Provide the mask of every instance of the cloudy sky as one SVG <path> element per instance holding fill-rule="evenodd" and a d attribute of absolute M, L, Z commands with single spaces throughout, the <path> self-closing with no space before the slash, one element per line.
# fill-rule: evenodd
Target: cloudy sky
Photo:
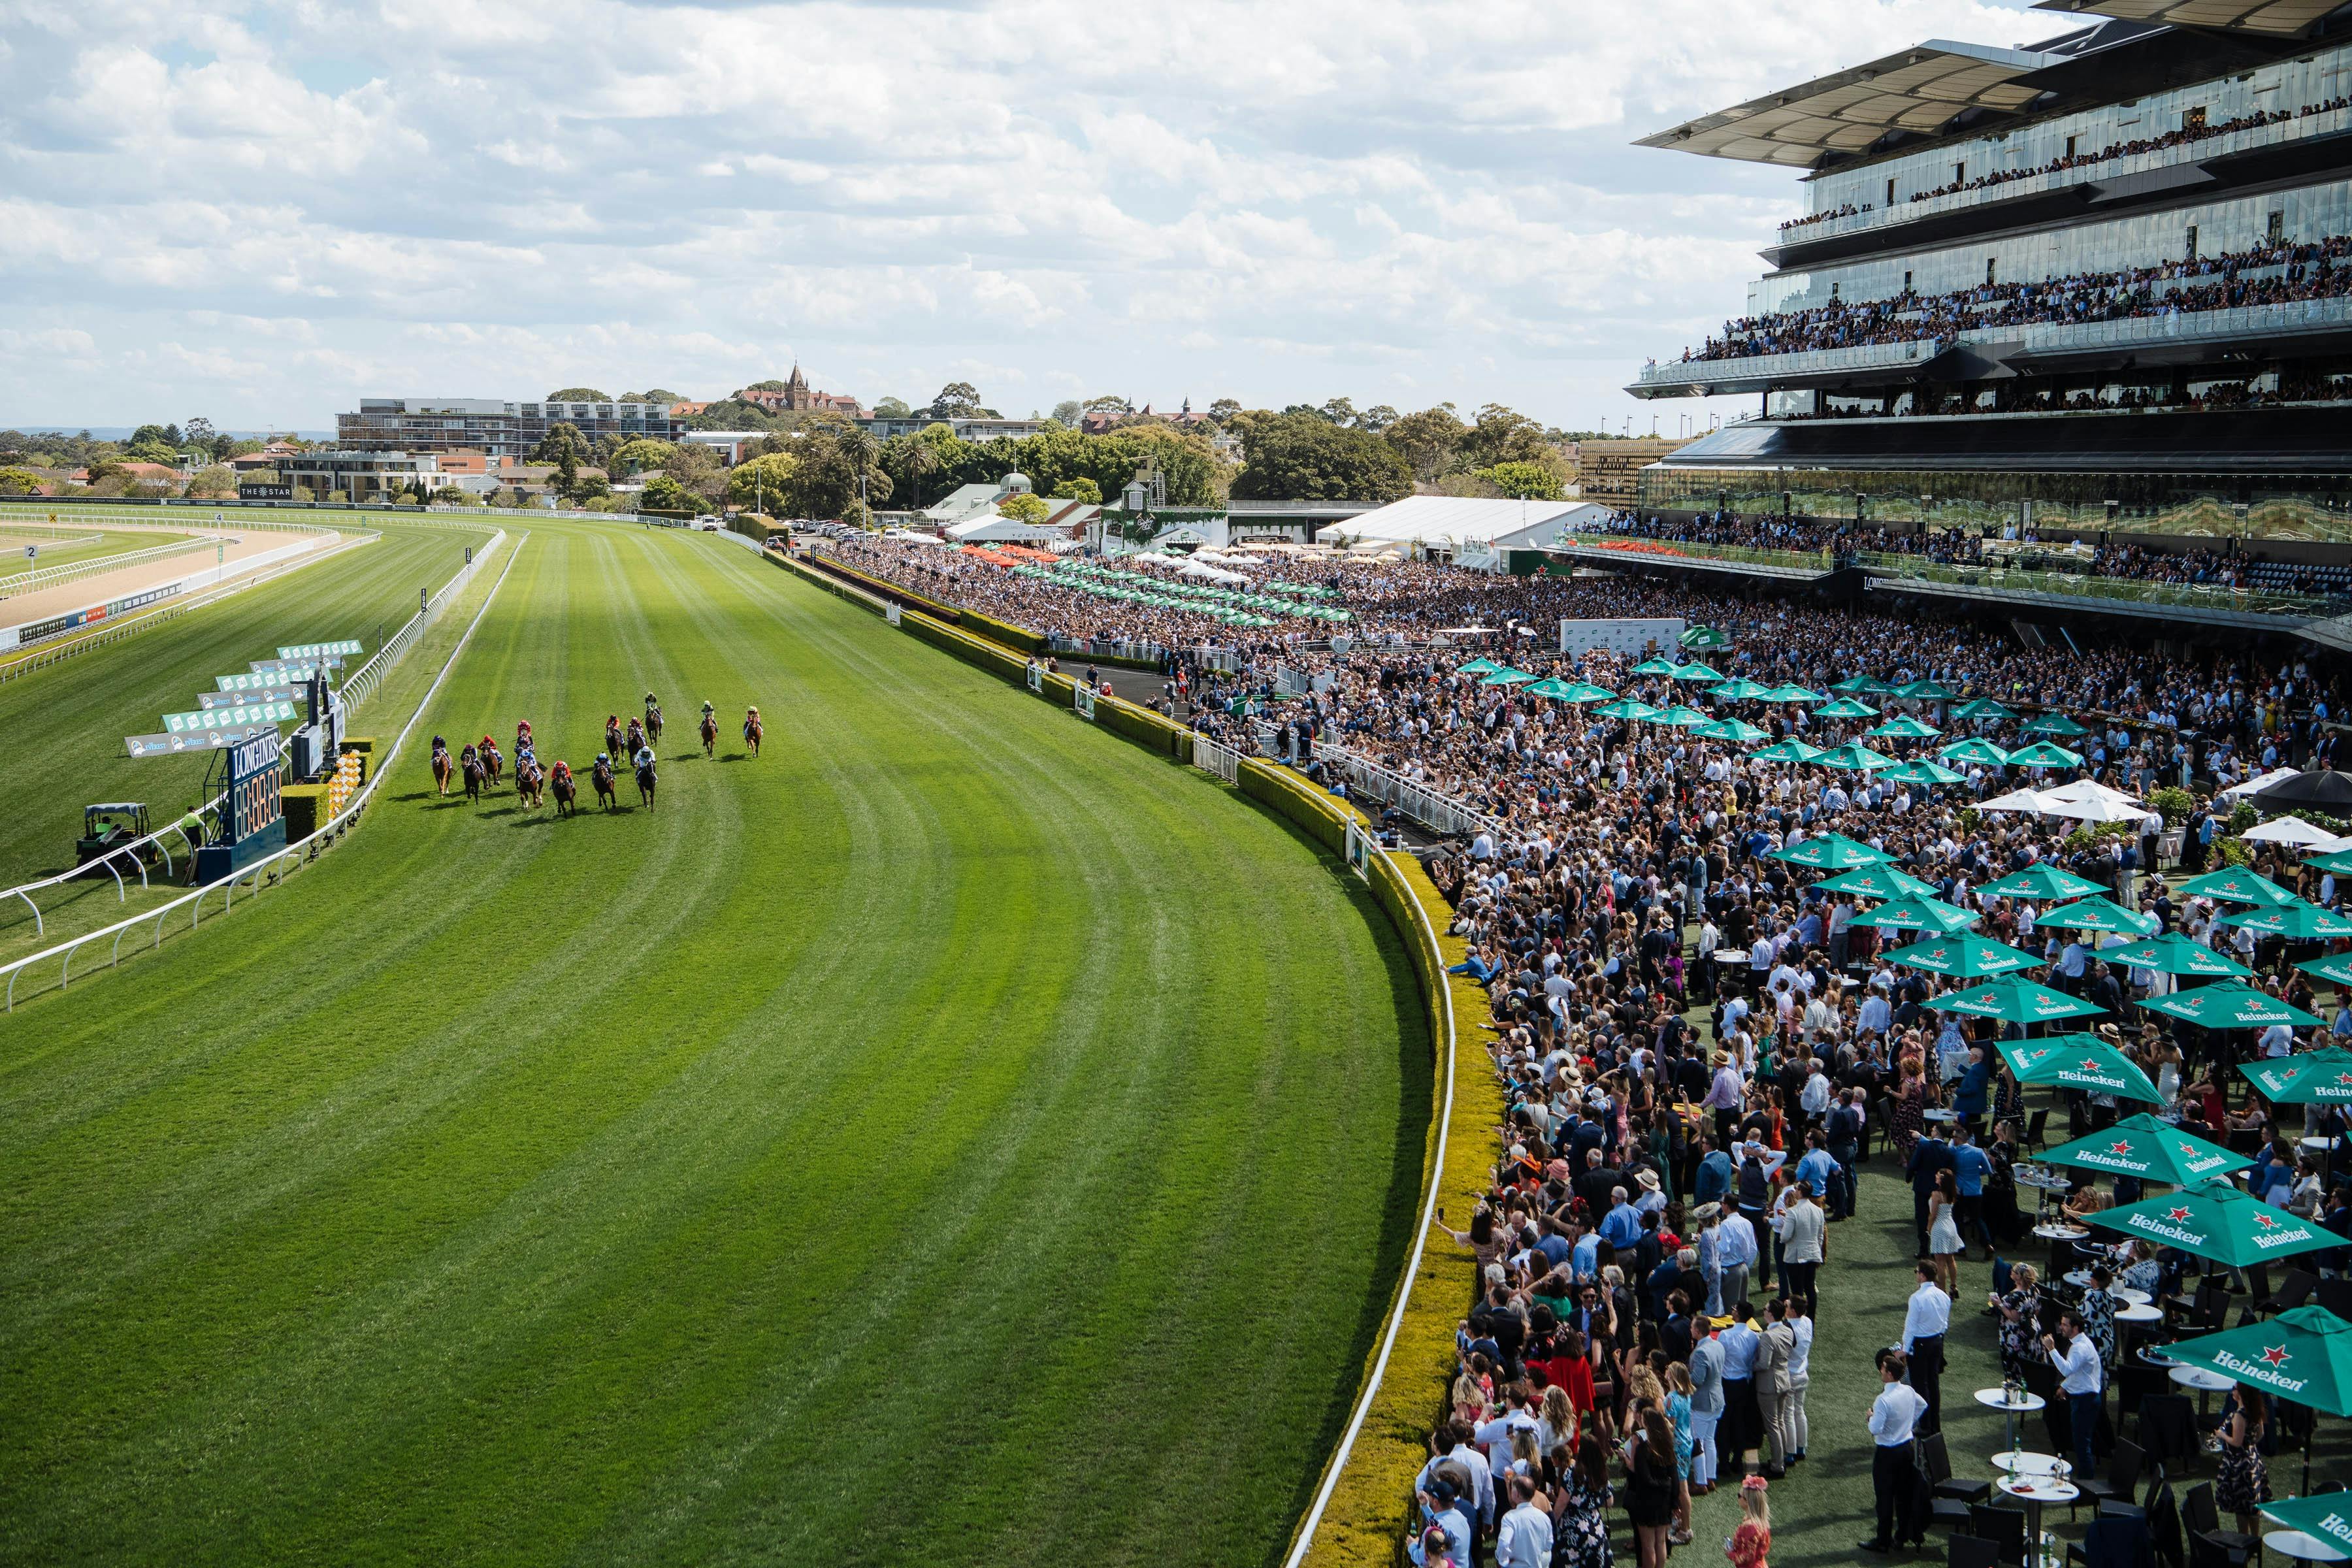
<path fill-rule="evenodd" d="M 1618 390 L 1648 354 L 1672 354 L 1738 310 L 1776 222 L 1801 210 L 1798 182 L 1784 172 L 1629 147 L 1633 137 L 1814 73 L 1936 36 L 2007 46 L 2063 30 L 2054 20 L 1970 0 L 1555 0 L 1097 3 L 664 5 L 571 0 L 250 4 L 0 0 L 0 424 L 122 425 L 203 414 L 222 427 L 323 427 L 363 393 L 536 397 L 561 384 L 715 395 L 801 362 L 819 388 L 923 403 L 946 380 L 970 380 L 1007 414 L 1107 392 L 1154 401 L 1508 403 L 1559 426 L 1676 425 L 1697 404 L 1638 405 Z"/>

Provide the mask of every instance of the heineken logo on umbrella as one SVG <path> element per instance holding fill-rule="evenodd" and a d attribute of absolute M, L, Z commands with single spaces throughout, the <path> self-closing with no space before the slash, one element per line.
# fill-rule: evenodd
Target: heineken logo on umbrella
<path fill-rule="evenodd" d="M 2184 1170 L 2195 1173 L 2200 1173 L 2217 1167 L 2236 1163 L 2235 1157 L 2226 1153 L 2218 1154 L 2200 1152 L 2195 1143 L 2183 1141 L 2175 1145 L 2181 1157 Z"/>
<path fill-rule="evenodd" d="M 2120 1156 L 2126 1156 L 2133 1152 L 2133 1145 L 2127 1138 L 2112 1143 L 2107 1147 L 2110 1153 Z"/>
<path fill-rule="evenodd" d="M 2255 1215 L 2254 1223 L 2265 1231 L 2275 1228 L 2279 1222 L 2275 1217 L 2266 1215 Z"/>
<path fill-rule="evenodd" d="M 2159 1238 L 2194 1247 L 2205 1246 L 2206 1238 L 2203 1233 L 2189 1229 L 2183 1224 L 2167 1223 L 2154 1215 L 2143 1213 L 2130 1215 L 2128 1221 L 2129 1227 Z M 2189 1211 L 2175 1209 L 2169 1213 L 2173 1221 L 2185 1221 L 2189 1217 Z"/>
<path fill-rule="evenodd" d="M 2290 1359 L 2282 1345 L 2264 1350 L 2258 1359 L 2250 1360 L 2225 1350 L 2212 1354 L 2213 1364 L 2229 1372 L 2242 1374 L 2261 1384 L 2291 1394 L 2304 1390 L 2308 1380 L 2287 1376 L 2283 1370 L 2284 1363 Z"/>
<path fill-rule="evenodd" d="M 2177 1223 L 2188 1221 L 2191 1216 L 2191 1211 L 2184 1207 L 2177 1207 L 2168 1211 L 2168 1218 Z"/>
<path fill-rule="evenodd" d="M 2266 1348 L 2262 1353 L 2262 1360 L 2270 1365 L 2274 1371 L 2282 1367 L 2293 1358 L 2283 1344 Z"/>

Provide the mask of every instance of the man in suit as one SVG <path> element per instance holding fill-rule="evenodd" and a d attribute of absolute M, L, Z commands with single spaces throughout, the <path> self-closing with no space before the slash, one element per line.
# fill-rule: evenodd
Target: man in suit
<path fill-rule="evenodd" d="M 1915 1192 L 1916 1257 L 1925 1259 L 1927 1256 L 1928 1197 L 1935 1190 L 1937 1173 L 1954 1166 L 1950 1147 L 1933 1130 L 1924 1132 L 1916 1145 L 1906 1173 Z"/>
<path fill-rule="evenodd" d="M 1830 1218 L 1853 1217 L 1856 1187 L 1855 1165 L 1864 1124 L 1861 1108 L 1862 1091 L 1856 1088 L 1843 1091 L 1829 1114 L 1826 1125 L 1826 1148 L 1839 1167 L 1839 1181 L 1830 1205 Z"/>
<path fill-rule="evenodd" d="M 1794 1423 L 1794 1398 L 1789 1366 L 1795 1345 L 1795 1333 L 1787 1321 L 1788 1302 L 1784 1297 L 1769 1303 L 1768 1322 L 1758 1345 L 1754 1368 L 1755 1388 L 1762 1418 L 1766 1465 L 1762 1473 L 1769 1479 L 1784 1476 L 1789 1457 L 1793 1450 Z"/>
<path fill-rule="evenodd" d="M 1810 1184 L 1801 1181 L 1794 1184 L 1782 1213 L 1776 1221 L 1784 1267 L 1782 1300 L 1799 1303 L 1804 1314 L 1819 1319 L 1817 1278 L 1824 1255 L 1824 1215 L 1820 1206 L 1812 1201 Z"/>

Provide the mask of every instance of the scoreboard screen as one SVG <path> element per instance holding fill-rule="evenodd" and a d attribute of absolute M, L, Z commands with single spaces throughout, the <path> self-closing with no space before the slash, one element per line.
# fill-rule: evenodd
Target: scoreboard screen
<path fill-rule="evenodd" d="M 272 728 L 227 748 L 227 786 L 220 841 L 198 850 L 195 880 L 201 884 L 220 880 L 287 846 L 287 834 L 282 809 L 281 739 Z"/>

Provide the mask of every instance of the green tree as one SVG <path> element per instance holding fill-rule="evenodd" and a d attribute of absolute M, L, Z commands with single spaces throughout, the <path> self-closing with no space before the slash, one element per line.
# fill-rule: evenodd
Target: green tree
<path fill-rule="evenodd" d="M 727 475 L 725 499 L 730 505 L 756 509 L 772 513 L 791 492 L 791 481 L 798 462 L 791 454 L 772 453 L 751 458 L 736 466 Z"/>
<path fill-rule="evenodd" d="M 1103 500 L 1103 493 L 1097 480 L 1083 475 L 1062 479 L 1055 484 L 1051 492 L 1054 498 L 1076 500 L 1087 504 L 1100 505 Z"/>
<path fill-rule="evenodd" d="M 1084 412 L 1083 406 L 1076 399 L 1067 399 L 1057 403 L 1052 410 L 1049 417 L 1063 426 L 1076 426 Z"/>
<path fill-rule="evenodd" d="M 1415 478 L 1423 482 L 1433 482 L 1451 467 L 1467 429 L 1456 416 L 1453 404 L 1444 403 L 1428 409 L 1397 418 L 1383 430 L 1382 437 L 1405 460 Z"/>
<path fill-rule="evenodd" d="M 1237 400 L 1228 397 L 1218 399 L 1211 403 L 1206 411 L 1211 418 L 1221 426 L 1226 424 L 1235 416 L 1243 412 L 1243 406 Z"/>
<path fill-rule="evenodd" d="M 574 386 L 556 390 L 549 394 L 541 400 L 545 403 L 605 403 L 614 401 L 607 395 L 593 387 Z"/>
<path fill-rule="evenodd" d="M 690 442 L 680 442 L 674 447 L 663 468 L 666 474 L 701 499 L 707 507 L 723 493 L 725 472 L 718 453 L 709 446 Z"/>
<path fill-rule="evenodd" d="M 1474 471 L 1507 497 L 1551 500 L 1564 499 L 1565 491 L 1561 479 L 1551 467 L 1544 463 L 1513 460 Z"/>
<path fill-rule="evenodd" d="M 121 455 L 130 460 L 169 464 L 175 460 L 181 444 L 177 426 L 149 424 L 138 426 L 123 447 Z"/>
<path fill-rule="evenodd" d="M 887 396 L 880 399 L 874 405 L 872 412 L 877 418 L 901 419 L 912 417 L 912 410 L 904 401 L 895 396 Z"/>
<path fill-rule="evenodd" d="M 789 491 L 792 515 L 820 519 L 864 519 L 867 503 L 887 500 L 895 490 L 888 472 L 876 465 L 880 451 L 866 430 L 830 417 L 812 422 L 795 454 L 797 459 Z"/>
<path fill-rule="evenodd" d="M 1359 416 L 1350 398 L 1341 396 L 1328 399 L 1318 412 L 1327 420 L 1336 425 L 1353 426 L 1359 422 Z"/>
<path fill-rule="evenodd" d="M 1412 472 L 1396 447 L 1370 432 L 1335 426 L 1318 411 L 1309 411 L 1254 422 L 1244 439 L 1244 464 L 1231 491 L 1235 498 L 1389 502 L 1412 492 Z"/>
<path fill-rule="evenodd" d="M 191 479 L 187 493 L 193 498 L 228 498 L 237 494 L 237 479 L 234 471 L 223 465 L 211 465 L 199 469 Z"/>
<path fill-rule="evenodd" d="M 1509 462 L 1541 462 L 1552 454 L 1539 423 L 1500 405 L 1491 404 L 1482 406 L 1459 443 L 1456 458 L 1460 466 L 1471 469 L 1485 468 Z"/>
<path fill-rule="evenodd" d="M 976 387 L 968 383 L 957 382 L 946 384 L 928 405 L 928 412 L 934 419 L 951 419 L 961 417 L 987 416 L 991 412 L 981 405 Z"/>
<path fill-rule="evenodd" d="M 1000 515 L 1019 522 L 1033 524 L 1044 523 L 1052 511 L 1045 500 L 1033 493 L 1023 492 L 1010 495 L 997 504 L 995 509 Z"/>
<path fill-rule="evenodd" d="M 578 426 L 569 421 L 558 421 L 552 425 L 527 456 L 530 463 L 562 466 L 568 460 L 575 468 L 588 452 L 588 445 Z"/>
<path fill-rule="evenodd" d="M 656 387 L 644 392 L 625 393 L 614 401 L 624 403 L 638 403 L 667 405 L 685 400 L 680 395 L 668 389 Z"/>
<path fill-rule="evenodd" d="M 443 486 L 432 491 L 430 499 L 436 503 L 463 505 L 478 504 L 478 499 L 472 492 L 452 486 Z"/>
<path fill-rule="evenodd" d="M 673 449 L 669 444 L 650 438 L 639 437 L 621 443 L 612 454 L 606 465 L 608 472 L 615 478 L 626 479 L 647 469 L 665 468 L 672 458 Z"/>
<path fill-rule="evenodd" d="M 0 468 L 0 494 L 12 495 L 23 495 L 36 492 L 41 482 L 39 477 L 26 468 L 19 467 Z"/>
<path fill-rule="evenodd" d="M 643 494 L 642 504 L 647 510 L 671 512 L 688 512 L 698 515 L 710 510 L 709 503 L 698 494 L 670 475 L 659 474 L 649 479 Z"/>

